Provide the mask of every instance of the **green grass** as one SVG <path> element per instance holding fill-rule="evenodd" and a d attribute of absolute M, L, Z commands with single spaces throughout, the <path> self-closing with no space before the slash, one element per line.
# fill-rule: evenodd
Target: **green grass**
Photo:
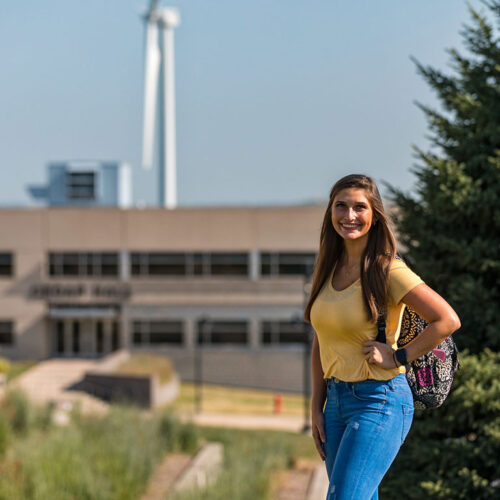
<path fill-rule="evenodd" d="M 174 372 L 170 360 L 165 356 L 150 354 L 133 354 L 128 360 L 123 363 L 116 369 L 115 373 L 141 375 L 157 375 L 161 384 L 165 383 L 171 380 Z"/>
<path fill-rule="evenodd" d="M 210 385 L 204 384 L 202 391 L 202 411 L 209 413 L 252 414 L 269 415 L 273 414 L 274 399 L 276 392 L 271 391 L 240 388 L 235 388 L 224 386 Z M 180 393 L 178 397 L 171 405 L 174 410 L 181 413 L 188 413 L 193 412 L 195 405 L 195 386 L 191 383 L 182 383 L 180 389 Z M 288 394 L 284 393 L 282 396 L 282 414 L 290 416 L 302 416 L 304 412 L 303 396 L 298 394 Z"/>

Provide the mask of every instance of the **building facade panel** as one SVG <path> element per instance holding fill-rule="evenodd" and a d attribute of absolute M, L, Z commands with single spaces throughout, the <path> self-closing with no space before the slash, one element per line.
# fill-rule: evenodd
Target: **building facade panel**
<path fill-rule="evenodd" d="M 0 251 L 9 250 L 15 250 L 15 252 L 22 250 L 27 250 L 35 253 L 40 254 L 45 230 L 44 223 L 45 214 L 39 210 L 35 209 L 0 209 L 0 227 L 2 230 L 2 236 L 0 244 Z"/>
<path fill-rule="evenodd" d="M 47 250 L 79 250 L 98 251 L 109 250 L 118 251 L 122 245 L 122 238 L 123 224 L 120 210 L 113 208 L 84 208 L 80 209 L 70 208 L 54 208 L 45 210 L 47 219 L 44 241 Z"/>

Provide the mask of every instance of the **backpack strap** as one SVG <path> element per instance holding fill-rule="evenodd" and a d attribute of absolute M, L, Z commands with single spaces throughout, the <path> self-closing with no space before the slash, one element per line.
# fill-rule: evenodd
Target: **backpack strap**
<path fill-rule="evenodd" d="M 381 313 L 380 313 L 377 320 L 377 329 L 378 331 L 376 339 L 375 339 L 377 342 L 386 343 L 386 336 L 385 332 L 386 326 L 385 316 Z"/>
<path fill-rule="evenodd" d="M 379 313 L 379 315 L 377 321 L 377 331 L 378 331 L 376 339 L 375 339 L 377 342 L 386 343 L 386 332 L 385 334 L 386 326 L 385 316 L 383 313 Z M 395 259 L 403 261 L 403 259 L 397 254 L 396 253 L 395 258 Z"/>

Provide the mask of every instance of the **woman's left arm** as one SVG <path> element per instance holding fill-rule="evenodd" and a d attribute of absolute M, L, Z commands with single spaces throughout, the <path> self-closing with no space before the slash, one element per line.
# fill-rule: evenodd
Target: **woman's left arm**
<path fill-rule="evenodd" d="M 437 293 L 425 284 L 421 283 L 415 287 L 402 298 L 402 302 L 411 308 L 429 324 L 417 337 L 405 346 L 408 363 L 429 352 L 460 327 L 460 321 L 457 314 L 449 304 Z M 374 341 L 368 341 L 362 350 L 368 362 L 377 364 L 385 368 L 395 368 L 392 347 L 388 344 L 384 344 Z"/>

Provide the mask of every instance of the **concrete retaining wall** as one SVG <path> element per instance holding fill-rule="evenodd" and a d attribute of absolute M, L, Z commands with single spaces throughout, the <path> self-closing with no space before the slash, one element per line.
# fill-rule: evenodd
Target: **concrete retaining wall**
<path fill-rule="evenodd" d="M 181 491 L 192 489 L 202 489 L 215 482 L 221 470 L 224 452 L 222 443 L 206 443 L 193 459 L 189 465 L 182 473 L 173 486 L 172 491 L 174 493 Z"/>
<path fill-rule="evenodd" d="M 108 402 L 121 403 L 134 403 L 147 408 L 151 408 L 153 401 L 153 390 L 151 377 L 146 376 L 124 375 L 119 375 L 95 372 L 86 373 L 82 382 L 81 387 L 84 391 L 92 395 Z"/>
<path fill-rule="evenodd" d="M 147 408 L 154 408 L 168 403 L 178 395 L 179 389 L 179 379 L 175 374 L 171 381 L 161 386 L 157 376 L 119 374 L 113 372 L 116 368 L 130 357 L 130 352 L 123 350 L 106 357 L 95 369 L 86 373 L 80 385 L 81 389 L 94 396 L 109 402 L 119 402 L 132 403 Z"/>
<path fill-rule="evenodd" d="M 302 392 L 304 381 L 304 355 L 301 349 L 287 351 L 232 349 L 204 349 L 201 354 L 201 364 L 202 378 L 204 383 L 256 388 L 286 392 Z M 195 381 L 195 365 L 197 357 L 194 351 L 173 348 L 164 351 L 174 365 L 175 370 L 183 381 Z"/>

